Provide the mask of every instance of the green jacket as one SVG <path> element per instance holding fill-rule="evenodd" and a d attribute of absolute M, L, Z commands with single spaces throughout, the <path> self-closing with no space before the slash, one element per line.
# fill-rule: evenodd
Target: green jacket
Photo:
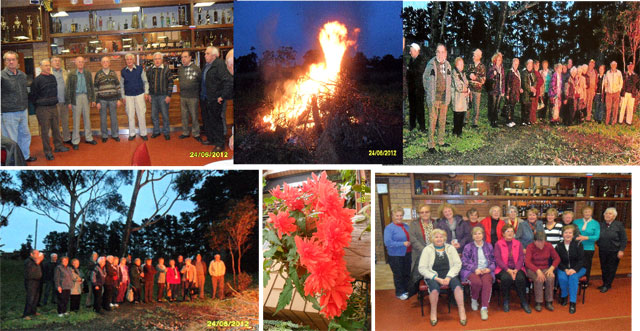
<path fill-rule="evenodd" d="M 537 85 L 537 77 L 532 69 L 530 74 L 526 69 L 521 72 L 522 84 L 522 88 L 524 92 L 522 93 L 521 102 L 524 104 L 530 104 L 535 97 L 533 92 L 529 89 L 533 86 L 534 90 Z"/>
<path fill-rule="evenodd" d="M 68 73 L 66 84 L 65 95 L 65 104 L 70 105 L 68 104 L 75 105 L 76 99 L 77 75 L 77 70 L 75 69 Z M 85 69 L 83 72 L 85 78 L 88 102 L 95 102 L 95 94 L 94 85 L 92 80 L 92 76 L 89 70 Z"/>

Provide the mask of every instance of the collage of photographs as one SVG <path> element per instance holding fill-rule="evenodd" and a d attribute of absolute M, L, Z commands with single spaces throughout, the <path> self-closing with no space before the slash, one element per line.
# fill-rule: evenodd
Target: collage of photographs
<path fill-rule="evenodd" d="M 640 211 L 640 199 L 632 198 L 632 187 L 640 187 L 640 67 L 640 1 L 414 1 L 0 0 L 1 99 L 0 236 L 0 330 L 389 330 L 632 330 L 632 276 L 632 211 Z"/>

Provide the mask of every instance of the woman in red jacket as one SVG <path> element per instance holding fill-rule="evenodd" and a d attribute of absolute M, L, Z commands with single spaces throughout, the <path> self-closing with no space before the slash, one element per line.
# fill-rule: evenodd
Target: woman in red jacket
<path fill-rule="evenodd" d="M 498 233 L 497 227 L 500 220 L 500 216 L 502 213 L 501 207 L 497 206 L 492 206 L 489 211 L 489 216 L 483 219 L 481 223 L 485 230 L 486 242 L 490 242 L 493 246 L 498 240 Z"/>
<path fill-rule="evenodd" d="M 180 272 L 175 265 L 175 260 L 171 259 L 169 262 L 169 266 L 167 269 L 166 282 L 170 288 L 169 301 L 176 301 L 177 296 L 179 291 L 179 285 L 181 281 Z"/>

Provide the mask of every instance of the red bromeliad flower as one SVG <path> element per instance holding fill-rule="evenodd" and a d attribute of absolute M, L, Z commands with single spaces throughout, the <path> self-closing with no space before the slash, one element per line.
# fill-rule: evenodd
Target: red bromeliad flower
<path fill-rule="evenodd" d="M 276 215 L 272 213 L 269 213 L 269 223 L 273 224 L 278 233 L 278 237 L 281 239 L 283 234 L 287 234 L 289 235 L 294 232 L 298 229 L 295 223 L 295 218 L 289 216 L 289 211 L 280 212 Z"/>

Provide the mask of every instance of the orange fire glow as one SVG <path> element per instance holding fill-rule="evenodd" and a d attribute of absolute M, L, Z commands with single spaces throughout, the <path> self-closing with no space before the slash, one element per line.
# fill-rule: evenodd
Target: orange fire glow
<path fill-rule="evenodd" d="M 286 85 L 284 89 L 284 93 L 279 99 L 275 101 L 274 109 L 267 115 L 263 117 L 263 121 L 270 126 L 270 130 L 275 130 L 276 125 L 284 126 L 295 125 L 300 115 L 304 113 L 313 97 L 323 94 L 329 94 L 333 93 L 338 76 L 340 72 L 342 59 L 347 48 L 356 42 L 348 40 L 348 31 L 345 25 L 336 21 L 325 23 L 318 36 L 324 55 L 324 62 L 311 65 L 308 72 L 293 83 Z"/>

